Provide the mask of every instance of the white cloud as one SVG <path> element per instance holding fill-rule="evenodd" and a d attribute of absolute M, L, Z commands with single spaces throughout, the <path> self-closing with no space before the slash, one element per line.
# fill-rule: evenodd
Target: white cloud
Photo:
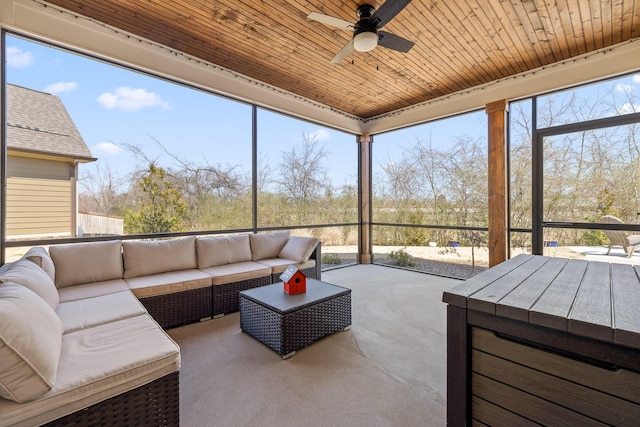
<path fill-rule="evenodd" d="M 618 108 L 618 114 L 628 114 L 638 112 L 640 112 L 640 104 L 634 104 L 626 102 L 622 106 Z"/>
<path fill-rule="evenodd" d="M 637 75 L 634 75 L 632 79 L 633 83 L 638 84 L 640 84 L 640 74 L 635 74 Z"/>
<path fill-rule="evenodd" d="M 6 58 L 8 66 L 14 68 L 25 68 L 29 66 L 33 63 L 33 55 L 31 52 L 25 51 L 17 47 L 11 46 L 6 49 Z"/>
<path fill-rule="evenodd" d="M 318 129 L 308 134 L 310 140 L 314 139 L 319 142 L 323 141 L 328 140 L 331 136 L 329 132 L 323 129 Z"/>
<path fill-rule="evenodd" d="M 93 151 L 97 154 L 110 155 L 114 155 L 118 154 L 124 150 L 117 145 L 111 142 L 102 142 L 93 146 Z"/>
<path fill-rule="evenodd" d="M 65 82 L 61 81 L 56 83 L 49 84 L 43 91 L 54 94 L 71 91 L 77 88 L 77 82 Z"/>
<path fill-rule="evenodd" d="M 169 109 L 170 105 L 168 101 L 163 100 L 160 96 L 155 93 L 139 88 L 125 87 L 117 87 L 114 93 L 108 92 L 102 94 L 96 99 L 102 106 L 108 109 L 118 109 L 124 111 L 137 111 L 143 108 L 157 106 L 163 109 Z"/>
<path fill-rule="evenodd" d="M 625 93 L 632 93 L 633 91 L 633 86 L 629 84 L 623 84 L 619 83 L 621 84 L 616 84 L 614 88 L 616 90 L 614 91 Z"/>

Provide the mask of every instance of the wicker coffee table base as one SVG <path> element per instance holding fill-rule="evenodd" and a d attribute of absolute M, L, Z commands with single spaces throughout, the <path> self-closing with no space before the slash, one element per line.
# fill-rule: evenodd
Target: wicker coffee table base
<path fill-rule="evenodd" d="M 341 330 L 348 330 L 351 325 L 351 293 L 340 295 L 290 313 L 281 314 L 240 295 L 240 315 L 241 329 L 250 335 L 279 353 L 285 359 L 294 355 L 296 351 L 324 337 Z"/>

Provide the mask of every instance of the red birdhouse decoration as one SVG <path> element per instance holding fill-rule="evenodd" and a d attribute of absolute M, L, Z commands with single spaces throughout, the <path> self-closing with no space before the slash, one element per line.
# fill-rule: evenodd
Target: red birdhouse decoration
<path fill-rule="evenodd" d="M 297 294 L 306 292 L 306 276 L 298 269 L 294 266 L 289 266 L 280 276 L 280 280 L 284 281 L 284 292 L 288 294 Z"/>

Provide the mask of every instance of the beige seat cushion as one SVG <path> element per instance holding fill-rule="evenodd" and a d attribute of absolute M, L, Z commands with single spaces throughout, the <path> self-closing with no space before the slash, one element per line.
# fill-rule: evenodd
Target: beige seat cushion
<path fill-rule="evenodd" d="M 23 425 L 27 426 L 40 425 L 79 410 L 83 408 L 133 389 L 178 370 L 180 366 L 180 357 L 179 348 L 149 315 L 142 315 L 62 335 L 62 348 L 55 385 L 52 390 L 36 401 L 22 405 L 6 400 L 0 399 L 0 425 Z"/>
<path fill-rule="evenodd" d="M 26 287 L 12 283 L 2 283 L 0 287 L 0 397 L 17 402 L 27 402 L 35 400 L 53 388 L 56 378 L 61 349 L 63 325 L 61 320 L 47 303 Z"/>
<path fill-rule="evenodd" d="M 211 276 L 199 270 L 192 269 L 190 270 L 183 270 L 130 278 L 125 279 L 128 285 L 137 298 L 142 298 L 163 295 L 172 293 L 211 286 L 212 284 Z"/>
<path fill-rule="evenodd" d="M 110 241 L 72 244 L 52 246 L 48 249 L 55 266 L 55 283 L 58 288 L 80 284 L 91 283 L 123 278 L 122 249 L 122 242 L 118 240 Z"/>
<path fill-rule="evenodd" d="M 128 278 L 180 270 L 197 269 L 197 262 L 195 240 L 195 236 L 189 236 L 168 240 L 146 241 L 123 241 L 124 273 L 124 278 Z"/>
<path fill-rule="evenodd" d="M 0 282 L 12 282 L 26 287 L 34 292 L 44 300 L 54 311 L 58 305 L 59 301 L 58 292 L 52 279 L 44 270 L 33 262 L 23 258 L 11 264 L 0 276 Z"/>
<path fill-rule="evenodd" d="M 315 249 L 318 243 L 318 239 L 311 237 L 305 237 L 291 236 L 285 245 L 279 253 L 278 257 L 302 263 L 307 261 Z"/>
<path fill-rule="evenodd" d="M 270 267 L 272 274 L 276 274 L 284 272 L 291 264 L 300 270 L 315 267 L 316 263 L 315 260 L 311 259 L 304 262 L 297 262 L 293 260 L 289 260 L 281 258 L 271 258 L 273 259 L 260 260 L 256 262 L 263 264 Z"/>
<path fill-rule="evenodd" d="M 99 296 L 72 301 L 64 302 L 58 305 L 56 312 L 63 322 L 64 328 L 64 333 L 68 333 L 145 314 L 148 312 L 130 290 Z"/>
<path fill-rule="evenodd" d="M 242 235 L 205 237 L 198 237 L 196 241 L 198 264 L 199 269 L 240 262 L 251 261 L 252 257 L 249 235 L 246 234 Z"/>
<path fill-rule="evenodd" d="M 31 247 L 25 254 L 22 258 L 27 259 L 35 263 L 45 271 L 50 277 L 55 282 L 55 266 L 49 254 L 45 248 L 41 247 Z"/>
<path fill-rule="evenodd" d="M 289 239 L 290 235 L 289 231 L 285 231 L 281 232 L 260 234 L 249 234 L 253 261 L 263 259 L 276 258 Z"/>
<path fill-rule="evenodd" d="M 218 285 L 263 277 L 271 275 L 271 268 L 265 265 L 255 262 L 248 261 L 250 262 L 244 262 L 213 267 L 201 270 L 212 277 L 213 286 Z"/>
<path fill-rule="evenodd" d="M 129 290 L 128 284 L 122 279 L 116 279 L 107 281 L 71 286 L 58 289 L 60 301 L 60 303 L 65 302 L 96 297 Z"/>

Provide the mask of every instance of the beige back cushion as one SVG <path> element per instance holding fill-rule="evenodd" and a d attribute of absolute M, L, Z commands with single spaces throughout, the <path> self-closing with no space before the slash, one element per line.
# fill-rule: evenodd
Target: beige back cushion
<path fill-rule="evenodd" d="M 61 353 L 63 326 L 60 319 L 47 303 L 26 287 L 12 283 L 2 283 L 0 287 L 0 397 L 18 402 L 26 402 L 33 401 L 52 389 L 56 379 L 57 368 Z"/>
<path fill-rule="evenodd" d="M 127 278 L 180 270 L 193 269 L 197 269 L 197 262 L 195 240 L 195 236 L 188 236 L 169 240 L 147 241 L 123 241 L 124 273 L 124 277 Z"/>
<path fill-rule="evenodd" d="M 48 249 L 55 266 L 55 283 L 58 288 L 80 284 L 91 283 L 123 278 L 122 249 L 122 242 L 120 240 L 73 244 L 52 246 Z"/>
<path fill-rule="evenodd" d="M 290 235 L 290 231 L 285 231 L 283 232 L 279 232 L 263 234 L 250 234 L 250 241 L 253 261 L 263 259 L 276 258 L 289 239 Z"/>
<path fill-rule="evenodd" d="M 301 263 L 306 262 L 313 252 L 317 245 L 318 241 L 316 238 L 310 237 L 304 237 L 292 236 L 279 253 L 277 257 L 289 260 L 291 260 Z"/>
<path fill-rule="evenodd" d="M 217 266 L 240 262 L 251 261 L 252 257 L 249 235 L 243 235 L 206 237 L 199 237 L 196 241 L 198 261 L 198 268 L 202 269 Z"/>
<path fill-rule="evenodd" d="M 26 259 L 21 259 L 11 264 L 4 273 L 0 274 L 0 282 L 12 282 L 23 286 L 29 289 L 35 293 L 40 297 L 55 311 L 59 303 L 59 295 L 54 283 L 50 276 L 40 267 L 33 262 Z"/>
<path fill-rule="evenodd" d="M 45 271 L 50 277 L 52 281 L 55 281 L 55 267 L 53 261 L 50 256 L 46 249 L 42 247 L 31 247 L 25 254 L 22 258 L 27 259 L 35 263 Z"/>

